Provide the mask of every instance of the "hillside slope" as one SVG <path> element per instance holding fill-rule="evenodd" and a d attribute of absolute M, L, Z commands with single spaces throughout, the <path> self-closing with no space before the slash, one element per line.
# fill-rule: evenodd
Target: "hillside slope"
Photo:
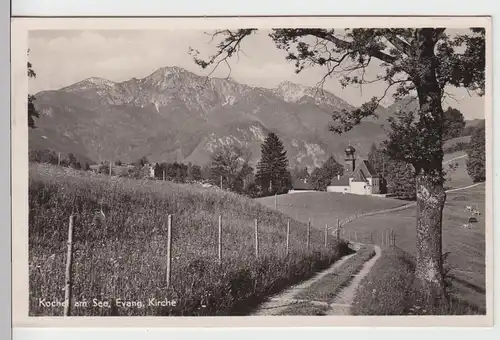
<path fill-rule="evenodd" d="M 113 308 L 99 308 L 92 305 L 72 309 L 73 315 L 120 315 L 176 315 L 238 315 L 259 302 L 261 298 L 311 276 L 317 271 L 325 268 L 342 256 L 347 249 L 345 245 L 332 244 L 325 249 L 322 232 L 312 232 L 310 240 L 310 251 L 306 251 L 307 227 L 302 223 L 291 219 L 289 256 L 286 256 L 286 231 L 287 217 L 247 198 L 228 192 L 191 185 L 149 180 L 140 181 L 116 177 L 103 176 L 44 164 L 30 164 L 29 201 L 29 250 L 30 316 L 62 315 L 63 307 L 47 308 L 39 305 L 39 299 L 44 297 L 48 301 L 64 301 L 66 247 L 69 217 L 74 213 L 72 294 L 75 301 L 91 301 L 95 298 L 113 305 L 118 297 L 124 301 L 140 301 L 144 304 Z M 172 213 L 172 277 L 167 288 L 167 215 Z M 175 306 L 155 306 L 147 303 L 152 298 L 177 302 Z M 221 264 L 218 255 L 218 218 L 222 215 Z M 255 218 L 258 223 L 258 259 L 255 254 Z"/>
<path fill-rule="evenodd" d="M 141 79 L 134 78 L 120 83 L 93 77 L 55 91 L 43 91 L 36 94 L 35 104 L 40 113 L 36 129 L 30 130 L 30 149 L 47 148 L 84 155 L 96 162 L 107 160 L 134 161 L 146 155 L 151 161 L 189 161 L 200 164 L 206 162 L 214 148 L 226 144 L 235 144 L 252 153 L 251 162 L 255 164 L 260 157 L 260 144 L 263 137 L 270 131 L 276 132 L 286 147 L 291 164 L 313 167 L 320 165 L 331 155 L 340 154 L 351 140 L 361 156 L 366 155 L 372 142 L 379 142 L 384 139 L 385 133 L 381 127 L 385 119 L 367 121 L 346 134 L 336 135 L 327 130 L 333 112 L 344 109 L 353 110 L 352 106 L 331 93 L 284 81 L 273 89 L 252 87 L 227 79 L 202 77 L 178 67 L 164 67 Z"/>

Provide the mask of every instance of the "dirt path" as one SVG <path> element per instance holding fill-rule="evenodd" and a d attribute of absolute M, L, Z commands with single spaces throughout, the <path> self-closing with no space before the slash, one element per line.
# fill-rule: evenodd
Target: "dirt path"
<path fill-rule="evenodd" d="M 364 263 L 358 274 L 354 275 L 352 279 L 346 287 L 342 289 L 332 303 L 328 303 L 323 301 L 316 301 L 305 299 L 298 299 L 297 296 L 303 291 L 308 288 L 314 283 L 322 279 L 327 275 L 335 272 L 350 258 L 356 255 L 356 253 L 346 256 L 336 262 L 329 268 L 323 271 L 312 278 L 288 289 L 283 292 L 268 299 L 268 301 L 261 305 L 259 309 L 252 314 L 258 316 L 278 315 L 286 309 L 298 303 L 307 303 L 313 305 L 322 306 L 327 308 L 326 315 L 349 315 L 350 308 L 353 302 L 356 290 L 357 290 L 361 281 L 370 271 L 381 255 L 381 248 L 374 244 L 375 254 L 371 259 Z M 363 245 L 354 243 L 353 248 L 358 249 Z"/>
<path fill-rule="evenodd" d="M 359 273 L 355 275 L 349 285 L 344 288 L 340 292 L 334 300 L 332 304 L 330 304 L 330 309 L 327 314 L 330 315 L 350 315 L 350 308 L 354 300 L 355 294 L 358 288 L 360 283 L 365 276 L 369 273 L 374 265 L 381 255 L 381 251 L 380 246 L 374 245 L 375 255 L 369 260 L 365 262 L 362 268 Z"/>
<path fill-rule="evenodd" d="M 297 295 L 309 287 L 314 283 L 320 280 L 325 276 L 334 272 L 350 258 L 356 254 L 347 255 L 337 261 L 330 267 L 311 278 L 296 285 L 276 295 L 269 298 L 267 302 L 263 303 L 252 315 L 260 316 L 271 315 L 277 315 L 282 311 L 293 304 L 305 301 L 304 300 L 295 299 Z M 307 302 L 316 303 L 313 301 L 306 301 Z M 318 304 L 327 304 L 319 302 Z"/>
<path fill-rule="evenodd" d="M 458 159 L 464 158 L 468 156 L 466 153 L 465 155 L 459 156 L 443 162 L 443 164 L 446 164 Z"/>

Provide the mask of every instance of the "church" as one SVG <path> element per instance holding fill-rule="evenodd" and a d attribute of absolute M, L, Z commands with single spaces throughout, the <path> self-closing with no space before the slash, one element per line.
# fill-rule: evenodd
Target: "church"
<path fill-rule="evenodd" d="M 346 157 L 345 160 L 347 164 L 344 171 L 344 175 L 333 178 L 327 188 L 327 192 L 337 192 L 361 195 L 380 195 L 380 187 L 381 177 L 374 169 L 368 160 L 361 160 L 360 164 L 356 165 L 355 148 L 350 145 L 345 150 Z"/>

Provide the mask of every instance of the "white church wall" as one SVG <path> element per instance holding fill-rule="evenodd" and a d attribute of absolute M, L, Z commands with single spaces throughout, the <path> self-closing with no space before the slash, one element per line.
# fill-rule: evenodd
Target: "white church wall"
<path fill-rule="evenodd" d="M 337 192 L 341 193 L 345 192 L 346 193 L 350 193 L 351 191 L 349 186 L 327 186 L 327 192 Z"/>
<path fill-rule="evenodd" d="M 357 182 L 353 181 L 350 183 L 351 193 L 361 195 L 368 195 L 371 193 L 369 189 L 367 189 L 368 183 L 364 182 Z"/>

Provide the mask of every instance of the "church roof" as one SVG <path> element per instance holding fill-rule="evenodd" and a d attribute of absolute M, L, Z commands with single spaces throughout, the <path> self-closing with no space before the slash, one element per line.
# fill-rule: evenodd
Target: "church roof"
<path fill-rule="evenodd" d="M 340 179 L 337 177 L 332 178 L 332 179 L 330 182 L 329 186 L 349 186 L 349 177 L 347 176 L 341 176 Z"/>
<path fill-rule="evenodd" d="M 367 182 L 369 177 L 370 178 L 378 177 L 378 175 L 376 171 L 375 171 L 373 167 L 368 160 L 363 160 L 354 171 L 353 181 L 358 182 Z"/>

